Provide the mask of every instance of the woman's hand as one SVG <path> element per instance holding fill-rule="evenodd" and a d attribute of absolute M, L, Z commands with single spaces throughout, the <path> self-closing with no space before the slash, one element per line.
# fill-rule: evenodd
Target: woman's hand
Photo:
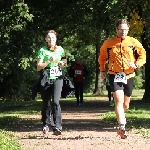
<path fill-rule="evenodd" d="M 43 62 L 43 59 L 38 59 L 37 62 L 37 71 L 41 71 L 40 70 L 45 68 L 49 63 L 51 63 L 52 60 L 53 62 L 53 57 L 49 57 L 51 58 L 49 59 L 45 62 Z"/>
<path fill-rule="evenodd" d="M 66 63 L 64 61 L 60 61 L 59 64 L 60 67 L 63 67 Z"/>
<path fill-rule="evenodd" d="M 49 64 L 52 60 L 53 62 L 53 57 L 51 56 L 48 61 L 49 61 Z"/>

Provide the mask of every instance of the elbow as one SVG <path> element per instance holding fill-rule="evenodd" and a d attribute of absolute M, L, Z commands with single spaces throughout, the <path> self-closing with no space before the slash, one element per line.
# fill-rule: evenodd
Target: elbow
<path fill-rule="evenodd" d="M 38 71 L 42 70 L 41 69 L 38 65 L 36 70 Z"/>

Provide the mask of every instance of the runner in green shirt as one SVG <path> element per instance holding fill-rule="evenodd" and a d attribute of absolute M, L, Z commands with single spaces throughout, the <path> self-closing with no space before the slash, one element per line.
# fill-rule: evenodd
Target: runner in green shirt
<path fill-rule="evenodd" d="M 62 125 L 61 108 L 59 102 L 61 95 L 62 87 L 63 85 L 62 72 L 61 68 L 65 65 L 66 61 L 65 53 L 63 48 L 61 46 L 57 46 L 56 44 L 57 38 L 57 33 L 53 30 L 48 30 L 46 33 L 46 39 L 45 37 L 46 42 L 46 46 L 44 46 L 38 51 L 37 58 L 37 71 L 41 71 L 41 80 L 40 91 L 41 97 L 43 101 L 42 116 L 43 128 L 43 132 L 44 134 L 48 133 L 49 129 L 49 124 L 51 124 L 51 127 L 54 135 L 60 135 L 62 130 Z"/>

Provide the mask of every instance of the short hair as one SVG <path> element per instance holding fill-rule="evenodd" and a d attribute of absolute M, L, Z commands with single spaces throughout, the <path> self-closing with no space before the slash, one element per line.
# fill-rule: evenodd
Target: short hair
<path fill-rule="evenodd" d="M 49 33 L 54 33 L 57 37 L 58 33 L 54 30 L 47 30 L 45 33 L 45 38 L 48 34 Z"/>
<path fill-rule="evenodd" d="M 130 27 L 129 22 L 125 19 L 119 19 L 116 23 L 116 28 L 118 28 L 120 24 L 127 24 L 128 26 L 129 27 Z"/>

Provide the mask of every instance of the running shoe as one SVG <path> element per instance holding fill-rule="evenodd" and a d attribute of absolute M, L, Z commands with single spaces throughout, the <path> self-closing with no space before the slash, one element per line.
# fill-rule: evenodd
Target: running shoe
<path fill-rule="evenodd" d="M 121 126 L 117 132 L 117 133 L 121 138 L 122 139 L 126 139 L 127 137 L 127 131 L 126 133 L 125 128 L 121 128 Z"/>
<path fill-rule="evenodd" d="M 57 136 L 60 135 L 61 135 L 61 130 L 57 128 L 53 130 L 53 134 Z"/>
<path fill-rule="evenodd" d="M 46 134 L 49 132 L 49 127 L 47 125 L 43 127 L 43 133 Z"/>

